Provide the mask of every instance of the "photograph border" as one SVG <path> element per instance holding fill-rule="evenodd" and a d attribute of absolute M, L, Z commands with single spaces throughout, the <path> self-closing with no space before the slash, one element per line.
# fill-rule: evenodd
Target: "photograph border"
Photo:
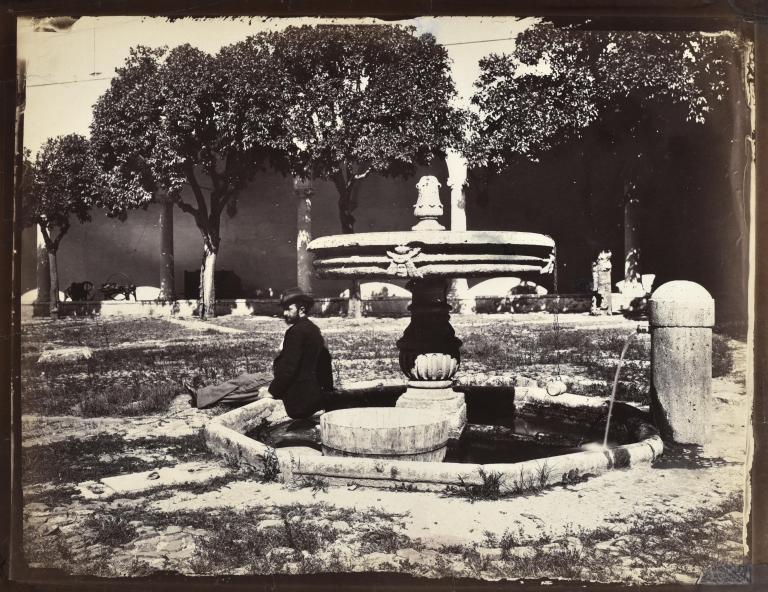
<path fill-rule="evenodd" d="M 418 16 L 541 16 L 563 22 L 573 19 L 593 18 L 601 28 L 642 30 L 717 30 L 726 25 L 755 36 L 755 185 L 752 189 L 751 233 L 755 242 L 750 264 L 749 346 L 752 350 L 752 390 L 753 447 L 751 460 L 750 519 L 746 528 L 751 555 L 751 585 L 707 586 L 711 589 L 759 590 L 768 587 L 768 502 L 764 493 L 768 482 L 768 325 L 765 299 L 768 292 L 768 219 L 768 2 L 757 0 L 739 2 L 686 0 L 664 1 L 513 1 L 367 1 L 323 0 L 299 2 L 224 0 L 213 2 L 166 1 L 162 2 L 25 1 L 13 0 L 0 17 L 3 50 L 0 59 L 2 133 L 0 137 L 0 184 L 3 248 L 0 257 L 0 317 L 2 321 L 2 378 L 10 396 L 0 397 L 0 423 L 3 427 L 0 449 L 1 466 L 9 467 L 0 496 L 0 508 L 9 508 L 0 519 L 0 575 L 14 589 L 114 589 L 134 586 L 138 589 L 207 589 L 213 585 L 236 589 L 294 589 L 336 587 L 359 587 L 460 590 L 475 589 L 540 588 L 540 583 L 488 582 L 473 580 L 422 580 L 411 576 L 373 573 L 332 575 L 208 577 L 156 576 L 145 578 L 103 579 L 24 569 L 18 561 L 22 523 L 20 475 L 21 422 L 20 401 L 20 295 L 21 228 L 15 223 L 20 196 L 14 194 L 16 103 L 16 16 L 80 16 L 137 15 L 172 17 L 271 16 L 379 17 L 394 20 Z M 647 586 L 647 588 L 677 589 L 685 586 Z M 606 588 L 606 584 L 586 584 L 587 588 Z M 554 582 L 555 587 L 569 586 L 568 582 Z"/>

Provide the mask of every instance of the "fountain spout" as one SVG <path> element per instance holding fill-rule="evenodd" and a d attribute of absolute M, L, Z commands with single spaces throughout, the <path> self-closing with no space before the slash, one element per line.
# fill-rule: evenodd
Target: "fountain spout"
<path fill-rule="evenodd" d="M 620 357 L 617 367 L 613 383 L 611 395 L 609 402 L 608 412 L 602 448 L 607 449 L 607 444 L 610 427 L 611 419 L 620 373 L 626 353 L 632 340 L 636 335 L 649 332 L 647 326 L 639 325 L 638 326 L 635 331 L 631 332 L 626 338 Z"/>

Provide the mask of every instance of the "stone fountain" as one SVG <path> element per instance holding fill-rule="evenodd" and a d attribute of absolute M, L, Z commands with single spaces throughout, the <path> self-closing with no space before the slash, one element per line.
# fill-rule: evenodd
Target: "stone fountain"
<path fill-rule="evenodd" d="M 555 243 L 550 237 L 534 233 L 503 231 L 449 231 L 437 221 L 443 212 L 439 197 L 439 182 L 433 177 L 423 177 L 417 186 L 419 193 L 414 212 L 418 221 L 411 230 L 320 237 L 307 246 L 315 256 L 314 266 L 318 277 L 349 279 L 407 279 L 412 296 L 410 322 L 398 342 L 400 365 L 408 381 L 386 387 L 380 380 L 344 385 L 344 394 L 364 398 L 375 393 L 374 407 L 363 403 L 321 414 L 318 445 L 266 443 L 251 435 L 265 420 L 278 430 L 282 419 L 273 419 L 276 401 L 269 399 L 258 400 L 213 418 L 204 428 L 208 448 L 231 459 L 233 455 L 258 469 L 277 458 L 282 479 L 287 482 L 306 477 L 322 478 L 339 485 L 357 484 L 375 487 L 403 487 L 437 491 L 447 488 L 483 484 L 485 475 L 497 474 L 509 484 L 538 479 L 544 470 L 551 478 L 548 483 L 569 483 L 584 476 L 653 462 L 664 450 L 657 430 L 636 408 L 616 402 L 613 421 L 626 434 L 608 447 L 589 448 L 591 443 L 578 435 L 578 444 L 568 444 L 571 426 L 595 426 L 605 419 L 607 401 L 597 397 L 552 392 L 521 376 L 506 382 L 495 376 L 490 387 L 522 421 L 545 417 L 556 422 L 555 432 L 524 432 L 512 435 L 504 418 L 498 425 L 467 424 L 465 393 L 472 398 L 476 384 L 457 377 L 461 342 L 451 327 L 447 294 L 449 278 L 553 273 L 555 268 Z M 684 315 L 680 320 L 669 312 L 671 304 L 660 298 L 661 316 L 652 317 L 652 344 L 656 332 L 659 351 L 669 352 L 666 337 L 679 332 L 684 339 L 692 320 L 701 322 L 703 343 L 706 339 L 709 301 L 693 306 L 686 301 L 680 305 Z M 478 440 L 496 450 L 505 437 L 515 447 L 532 442 L 539 446 L 543 436 L 559 449 L 525 458 L 509 455 L 458 459 L 455 445 Z M 707 364 L 667 355 L 652 357 L 653 382 L 673 400 L 677 389 L 669 387 L 669 376 L 691 377 L 694 365 L 702 378 L 711 374 Z M 665 397 L 659 397 L 660 407 L 669 411 L 668 425 L 677 427 L 676 415 L 690 416 L 690 407 L 671 406 Z"/>
<path fill-rule="evenodd" d="M 417 186 L 419 193 L 414 212 L 418 221 L 411 230 L 320 237 L 309 244 L 317 275 L 323 278 L 358 279 L 406 279 L 411 295 L 411 320 L 398 342 L 400 366 L 408 380 L 370 381 L 344 385 L 344 394 L 359 400 L 348 407 L 322 414 L 317 427 L 290 437 L 279 430 L 290 427 L 272 399 L 261 399 L 212 418 L 204 430 L 209 449 L 255 467 L 273 470 L 275 458 L 284 483 L 313 476 L 340 485 L 356 484 L 368 487 L 396 487 L 432 491 L 483 484 L 486 475 L 497 474 L 509 492 L 515 483 L 535 482 L 545 473 L 549 484 L 566 483 L 610 470 L 650 464 L 664 451 L 663 441 L 645 414 L 634 407 L 616 402 L 611 423 L 622 434 L 606 448 L 596 443 L 593 427 L 605 422 L 608 403 L 601 398 L 546 390 L 525 377 L 493 377 L 488 385 L 474 383 L 470 377 L 458 377 L 460 341 L 451 326 L 447 282 L 452 278 L 554 273 L 556 244 L 549 236 L 524 232 L 449 231 L 437 221 L 443 211 L 438 192 L 440 185 L 435 177 L 424 177 Z M 665 355 L 651 356 L 655 385 L 664 392 L 657 399 L 674 429 L 691 414 L 691 406 L 674 406 L 676 389 L 667 378 L 677 376 L 710 376 L 710 369 L 681 350 L 678 357 L 669 355 L 668 336 L 685 339 L 693 321 L 700 321 L 702 343 L 706 342 L 709 300 L 692 308 L 691 303 L 668 302 L 662 297 L 656 307 L 662 314 L 651 315 L 652 351 L 663 351 Z M 477 422 L 478 388 L 487 389 L 491 415 L 482 423 L 467 423 L 467 399 Z M 257 434 L 265 421 L 273 427 L 276 439 Z M 684 315 L 678 318 L 671 309 L 679 303 Z"/>
<path fill-rule="evenodd" d="M 392 425 L 406 425 L 404 418 L 415 415 L 412 410 L 432 412 L 434 424 L 448 420 L 450 438 L 459 438 L 466 423 L 466 406 L 463 393 L 454 389 L 454 377 L 459 367 L 461 339 L 457 338 L 449 320 L 448 281 L 456 277 L 495 277 L 507 275 L 552 273 L 554 269 L 555 243 L 549 236 L 534 233 L 505 231 L 448 231 L 437 221 L 444 211 L 439 196 L 440 182 L 433 176 L 424 176 L 417 185 L 418 197 L 413 212 L 418 221 L 410 231 L 378 232 L 326 236 L 312 240 L 307 249 L 315 255 L 314 267 L 319 278 L 348 279 L 408 279 L 406 286 L 412 294 L 410 323 L 397 343 L 400 366 L 408 379 L 406 392 L 396 401 L 396 410 L 384 414 L 375 410 L 361 409 L 355 410 L 361 425 L 359 434 L 350 434 L 350 441 L 368 438 L 377 425 L 383 432 L 391 432 Z M 336 418 L 344 415 L 340 412 L 329 412 L 322 417 L 321 434 L 355 431 L 347 420 L 343 426 L 335 425 Z M 416 438 L 413 442 L 414 451 L 398 449 L 393 455 L 426 454 L 425 443 Z M 365 455 L 365 451 L 353 446 L 346 453 Z M 369 422 L 368 415 L 377 419 Z M 423 433 L 431 432 L 426 426 Z"/>

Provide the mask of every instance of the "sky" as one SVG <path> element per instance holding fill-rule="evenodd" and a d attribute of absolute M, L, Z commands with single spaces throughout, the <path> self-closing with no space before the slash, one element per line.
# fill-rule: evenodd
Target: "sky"
<path fill-rule="evenodd" d="M 70 133 L 88 134 L 92 106 L 101 94 L 108 88 L 115 69 L 123 64 L 131 47 L 138 45 L 173 47 L 187 42 L 209 53 L 215 53 L 223 46 L 239 41 L 260 30 L 277 29 L 296 24 L 345 23 L 384 23 L 376 19 L 245 18 L 241 19 L 182 19 L 171 22 L 161 18 L 127 16 L 123 17 L 82 17 L 69 30 L 57 32 L 34 31 L 31 19 L 18 19 L 18 56 L 27 61 L 27 100 L 25 118 L 24 144 L 35 155 L 47 138 Z M 505 17 L 422 17 L 399 22 L 415 25 L 417 33 L 430 32 L 448 49 L 460 104 L 466 105 L 473 90 L 473 84 L 479 74 L 479 59 L 491 53 L 509 53 L 514 47 L 514 36 L 535 23 L 537 19 Z"/>

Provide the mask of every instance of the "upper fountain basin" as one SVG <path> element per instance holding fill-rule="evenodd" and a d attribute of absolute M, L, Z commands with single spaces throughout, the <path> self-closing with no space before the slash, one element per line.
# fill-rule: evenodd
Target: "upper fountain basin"
<path fill-rule="evenodd" d="M 523 273 L 548 273 L 552 271 L 555 244 L 552 238 L 543 234 L 509 231 L 394 231 L 336 235 L 317 238 L 308 245 L 308 250 L 315 255 L 314 266 L 319 276 L 325 278 L 386 278 L 409 277 L 473 277 L 515 275 Z"/>

